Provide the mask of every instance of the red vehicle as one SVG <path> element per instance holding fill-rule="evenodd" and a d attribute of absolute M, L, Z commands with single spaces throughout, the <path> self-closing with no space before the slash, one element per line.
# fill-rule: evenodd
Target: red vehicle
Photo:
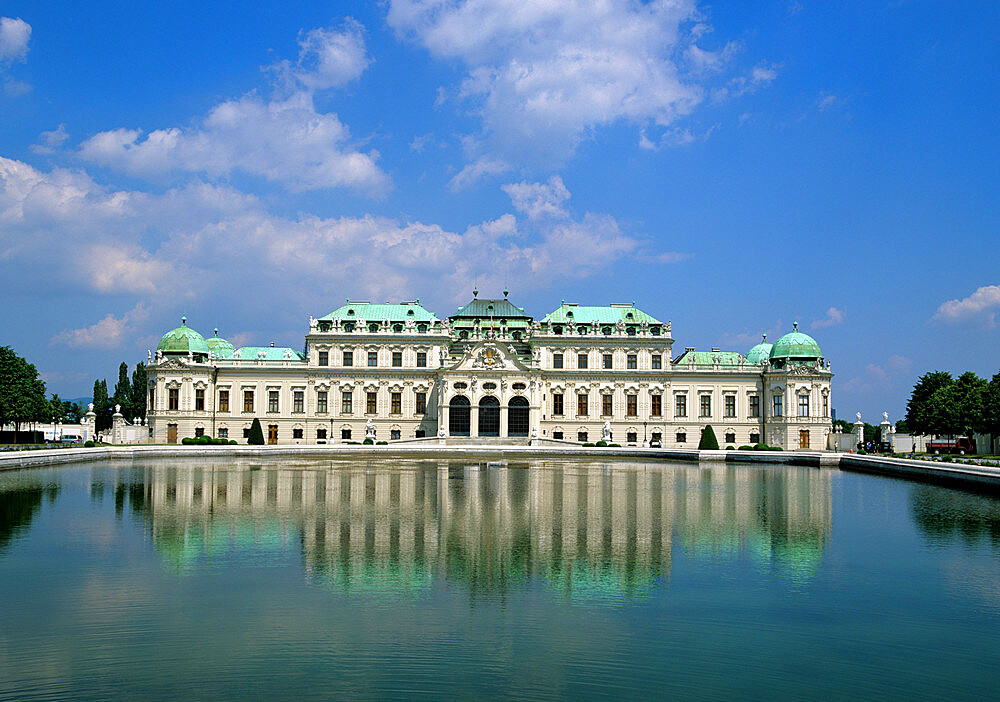
<path fill-rule="evenodd" d="M 976 448 L 975 443 L 967 437 L 958 437 L 960 438 L 947 440 L 939 439 L 932 440 L 926 442 L 926 452 L 938 454 L 943 453 L 959 454 L 976 453 Z"/>

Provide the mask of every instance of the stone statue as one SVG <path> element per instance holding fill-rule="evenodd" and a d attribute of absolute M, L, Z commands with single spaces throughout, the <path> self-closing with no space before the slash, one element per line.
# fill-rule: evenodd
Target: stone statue
<path fill-rule="evenodd" d="M 860 412 L 857 412 L 856 415 L 856 420 L 857 422 L 861 422 L 862 420 L 862 416 Z"/>
<path fill-rule="evenodd" d="M 121 413 L 121 406 L 120 404 L 116 404 L 115 407 L 115 414 L 118 415 Z"/>
<path fill-rule="evenodd" d="M 538 438 L 538 427 L 534 426 L 531 431 L 531 439 L 534 440 Z"/>
<path fill-rule="evenodd" d="M 152 355 L 151 351 L 147 349 L 147 365 L 150 365 L 152 362 Z"/>
<path fill-rule="evenodd" d="M 366 422 L 365 431 L 365 438 L 368 439 L 368 438 L 375 439 L 376 431 L 374 424 L 370 417 Z"/>
<path fill-rule="evenodd" d="M 882 416 L 883 416 L 883 420 L 884 422 L 888 422 L 888 415 L 886 411 L 883 411 Z"/>
<path fill-rule="evenodd" d="M 609 421 L 605 421 L 605 422 L 602 428 L 602 440 L 610 442 L 612 438 L 611 426 Z"/>
<path fill-rule="evenodd" d="M 95 405 L 91 402 L 92 403 L 88 403 L 87 408 L 88 413 L 93 413 Z"/>

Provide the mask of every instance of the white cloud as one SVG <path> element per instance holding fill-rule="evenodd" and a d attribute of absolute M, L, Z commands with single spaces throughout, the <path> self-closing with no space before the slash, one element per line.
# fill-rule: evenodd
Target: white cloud
<path fill-rule="evenodd" d="M 371 62 L 366 49 L 362 25 L 349 17 L 340 30 L 329 28 L 313 28 L 298 40 L 300 49 L 297 62 L 293 64 L 287 60 L 281 61 L 271 67 L 284 81 L 294 81 L 311 91 L 322 90 L 341 86 L 359 77 Z"/>
<path fill-rule="evenodd" d="M 828 93 L 822 92 L 816 101 L 816 106 L 819 111 L 824 111 L 833 107 L 839 102 L 839 98 L 835 95 Z"/>
<path fill-rule="evenodd" d="M 710 29 L 701 21 L 694 0 L 642 4 L 618 0 L 597 3 L 581 0 L 524 3 L 517 0 L 462 0 L 446 3 L 430 0 L 392 0 L 386 20 L 399 34 L 425 47 L 434 57 L 460 61 L 467 70 L 458 97 L 471 102 L 483 121 L 478 158 L 544 162 L 566 158 L 594 128 L 623 121 L 645 126 L 668 127 L 702 101 L 703 87 L 682 74 L 687 67 L 699 73 L 718 70 L 737 48 L 731 43 L 715 53 L 694 45 Z M 774 78 L 763 65 L 745 81 L 763 83 Z"/>
<path fill-rule="evenodd" d="M 894 387 L 896 378 L 908 372 L 912 364 L 912 359 L 899 355 L 893 355 L 881 363 L 870 363 L 866 365 L 863 374 L 853 377 L 844 383 L 843 390 L 858 393 L 868 393 L 878 390 L 883 390 Z"/>
<path fill-rule="evenodd" d="M 980 287 L 973 293 L 966 298 L 949 300 L 941 304 L 933 317 L 934 321 L 949 323 L 978 322 L 989 328 L 994 328 L 996 324 L 996 313 L 1000 306 L 1000 285 L 989 285 Z"/>
<path fill-rule="evenodd" d="M 31 32 L 31 26 L 19 18 L 0 17 L 0 64 L 26 60 Z"/>
<path fill-rule="evenodd" d="M 60 123 L 56 130 L 40 132 L 38 139 L 39 143 L 30 145 L 30 149 L 35 153 L 40 154 L 52 154 L 68 140 L 69 136 L 64 124 Z"/>
<path fill-rule="evenodd" d="M 449 181 L 448 186 L 452 192 L 458 192 L 469 187 L 486 175 L 498 175 L 510 170 L 510 166 L 502 161 L 486 157 L 482 157 L 471 162 L 464 167 Z"/>
<path fill-rule="evenodd" d="M 564 206 L 570 195 L 560 176 L 556 175 L 550 177 L 547 184 L 522 182 L 503 185 L 502 189 L 511 199 L 515 209 L 533 220 L 545 217 L 567 217 L 568 213 Z"/>
<path fill-rule="evenodd" d="M 656 262 L 663 264 L 670 264 L 682 262 L 690 259 L 694 257 L 694 254 L 681 252 L 663 252 L 656 257 Z"/>
<path fill-rule="evenodd" d="M 846 318 L 846 312 L 835 307 L 831 306 L 828 309 L 824 318 L 811 322 L 810 329 L 820 329 L 838 325 L 844 322 Z"/>
<path fill-rule="evenodd" d="M 50 340 L 50 344 L 59 344 L 66 345 L 72 348 L 89 348 L 108 349 L 119 348 L 135 335 L 137 324 L 146 320 L 149 315 L 148 310 L 141 302 L 120 317 L 116 317 L 111 313 L 92 325 L 82 328 L 65 330 L 56 335 Z"/>

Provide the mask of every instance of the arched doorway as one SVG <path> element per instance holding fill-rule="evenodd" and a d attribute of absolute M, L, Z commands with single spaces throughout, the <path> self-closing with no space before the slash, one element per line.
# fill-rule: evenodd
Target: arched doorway
<path fill-rule="evenodd" d="M 480 436 L 500 436 L 500 401 L 495 397 L 491 395 L 482 398 L 479 402 L 478 432 Z"/>
<path fill-rule="evenodd" d="M 449 404 L 449 436 L 470 436 L 470 411 L 471 404 L 468 398 L 462 395 L 457 395 L 452 398 Z"/>
<path fill-rule="evenodd" d="M 529 404 L 526 398 L 519 396 L 515 396 L 510 401 L 508 407 L 508 436 L 517 437 L 524 437 L 529 435 Z"/>

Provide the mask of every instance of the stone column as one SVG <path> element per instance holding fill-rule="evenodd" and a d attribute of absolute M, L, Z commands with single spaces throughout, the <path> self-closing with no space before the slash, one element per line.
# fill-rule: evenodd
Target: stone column
<path fill-rule="evenodd" d="M 504 437 L 508 436 L 508 409 L 507 405 L 503 404 L 500 407 L 500 422 L 499 433 L 500 437 Z"/>
<path fill-rule="evenodd" d="M 111 443 L 118 444 L 124 443 L 124 434 L 125 420 L 121 412 L 121 405 L 115 405 L 115 412 L 112 418 L 113 423 L 112 432 Z"/>
<path fill-rule="evenodd" d="M 83 429 L 83 441 L 92 440 L 96 441 L 96 416 L 93 403 L 89 403 L 87 412 L 81 422 Z"/>
<path fill-rule="evenodd" d="M 863 445 L 864 443 L 864 423 L 861 419 L 861 413 L 857 412 L 857 420 L 854 425 L 855 449 L 859 443 Z"/>

